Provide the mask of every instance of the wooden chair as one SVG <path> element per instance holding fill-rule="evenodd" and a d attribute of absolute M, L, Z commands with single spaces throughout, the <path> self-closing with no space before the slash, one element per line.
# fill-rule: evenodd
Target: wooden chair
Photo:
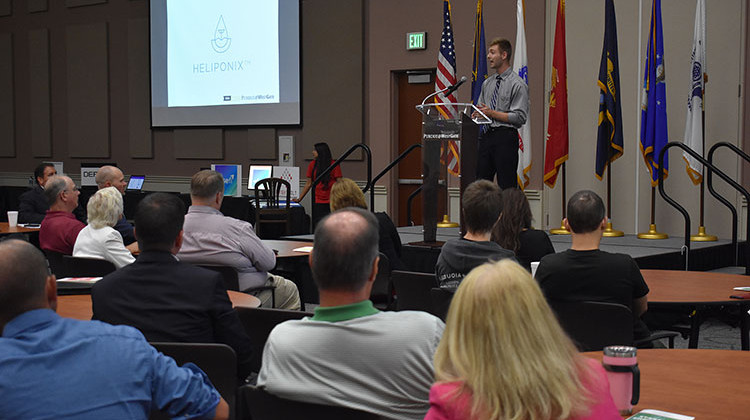
<path fill-rule="evenodd" d="M 149 343 L 162 353 L 173 358 L 179 366 L 192 362 L 204 371 L 214 386 L 230 407 L 230 418 L 236 418 L 236 395 L 238 387 L 237 370 L 237 359 L 234 350 L 229 345 L 214 343 L 186 343 L 153 342 Z M 165 413 L 159 411 L 151 413 L 150 419 L 169 418 Z"/>
<path fill-rule="evenodd" d="M 290 193 L 291 189 L 289 182 L 280 178 L 265 178 L 255 183 L 255 230 L 259 237 L 266 239 L 270 239 L 278 237 L 282 235 L 291 235 L 291 229 Z M 279 226 L 283 227 L 281 235 L 276 233 L 269 235 L 263 233 L 263 226 Z M 286 190 L 285 199 L 281 200 L 280 194 L 283 186 Z"/>
<path fill-rule="evenodd" d="M 392 270 L 391 277 L 396 295 L 396 310 L 419 310 L 435 314 L 432 305 L 430 294 L 430 290 L 438 285 L 434 274 L 396 270 Z"/>
<path fill-rule="evenodd" d="M 455 292 L 444 289 L 437 287 L 435 287 L 430 290 L 430 294 L 432 305 L 435 315 L 445 322 L 450 305 Z"/>
<path fill-rule="evenodd" d="M 243 418 L 251 418 L 255 420 L 295 419 L 302 418 L 309 420 L 325 420 L 336 419 L 359 420 L 373 420 L 381 418 L 376 414 L 339 406 L 333 406 L 295 401 L 281 398 L 269 393 L 262 388 L 251 385 L 245 385 L 240 388 L 240 394 Z"/>
<path fill-rule="evenodd" d="M 63 267 L 68 277 L 99 277 L 104 276 L 116 270 L 115 266 L 112 262 L 102 259 L 75 257 L 67 255 L 64 255 L 62 259 L 63 261 Z"/>

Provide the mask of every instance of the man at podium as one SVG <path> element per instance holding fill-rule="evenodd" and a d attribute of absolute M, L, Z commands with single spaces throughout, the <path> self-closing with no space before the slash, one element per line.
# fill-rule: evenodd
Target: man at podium
<path fill-rule="evenodd" d="M 483 83 L 477 107 L 493 121 L 484 129 L 478 140 L 477 177 L 492 181 L 496 173 L 498 185 L 503 189 L 517 186 L 516 171 L 518 163 L 518 147 L 519 143 L 518 130 L 526 121 L 529 109 L 528 88 L 521 77 L 514 72 L 510 64 L 512 49 L 511 43 L 506 39 L 495 39 L 489 44 L 487 56 L 489 67 L 495 70 L 497 74 L 488 76 Z"/>

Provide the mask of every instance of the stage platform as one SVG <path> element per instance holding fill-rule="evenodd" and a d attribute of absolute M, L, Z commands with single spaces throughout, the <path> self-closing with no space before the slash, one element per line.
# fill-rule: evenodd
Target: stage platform
<path fill-rule="evenodd" d="M 684 238 L 676 237 L 660 240 L 639 239 L 634 235 L 626 235 L 622 237 L 603 237 L 600 248 L 604 251 L 627 254 L 634 258 L 641 269 L 662 269 L 685 270 L 684 256 L 681 251 L 684 244 Z M 397 227 L 402 244 L 402 261 L 413 271 L 432 273 L 440 251 L 440 245 L 429 246 L 422 244 L 422 226 Z M 689 269 L 695 271 L 703 271 L 735 265 L 733 248 L 730 240 L 721 240 L 714 242 L 690 242 Z M 570 248 L 571 240 L 570 235 L 549 235 L 557 253 Z M 437 228 L 437 240 L 443 242 L 460 236 L 459 228 Z M 288 237 L 290 239 L 312 241 L 314 235 L 299 235 Z M 741 242 L 740 246 L 743 250 L 747 242 Z M 743 265 L 744 259 L 738 264 Z"/>

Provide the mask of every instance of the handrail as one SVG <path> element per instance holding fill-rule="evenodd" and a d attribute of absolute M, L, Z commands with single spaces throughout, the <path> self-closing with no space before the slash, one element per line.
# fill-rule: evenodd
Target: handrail
<path fill-rule="evenodd" d="M 353 145 L 332 164 L 324 171 L 318 175 L 312 183 L 311 187 L 312 191 L 312 203 L 315 204 L 315 187 L 322 179 L 322 177 L 329 173 L 352 153 L 358 148 L 360 148 L 364 150 L 367 156 L 367 185 L 371 185 L 372 165 L 372 157 L 371 150 L 365 143 L 358 143 Z M 370 189 L 370 210 L 374 212 L 374 189 Z"/>
<path fill-rule="evenodd" d="M 746 192 L 733 180 L 727 175 L 682 142 L 669 142 L 661 151 L 659 155 L 658 188 L 660 194 L 665 201 L 679 211 L 683 216 L 685 220 L 685 243 L 682 248 L 686 250 L 685 255 L 685 270 L 688 271 L 688 262 L 690 247 L 690 217 L 688 212 L 678 203 L 667 194 L 664 189 L 664 173 L 663 168 L 664 158 L 668 150 L 672 147 L 676 147 L 680 148 L 697 160 L 707 168 L 709 177 L 713 171 L 721 178 L 736 189 Z M 750 196 L 745 194 L 747 200 L 750 201 Z M 750 226 L 748 226 L 748 232 L 750 232 Z"/>
<path fill-rule="evenodd" d="M 363 193 L 366 193 L 370 188 L 374 188 L 374 184 L 391 169 L 407 156 L 410 152 L 417 148 L 421 148 L 422 147 L 421 143 L 417 143 L 410 146 L 403 152 L 393 161 L 382 170 L 382 171 L 372 178 L 372 181 L 363 189 Z"/>
<path fill-rule="evenodd" d="M 735 265 L 738 265 L 739 255 L 739 247 L 737 237 L 737 230 L 738 220 L 736 208 L 725 198 L 716 192 L 713 186 L 711 171 L 707 175 L 707 183 L 709 191 L 712 195 L 729 208 L 733 215 L 733 220 L 732 243 L 735 248 Z M 746 160 L 744 161 L 750 162 L 750 156 L 742 150 L 733 144 L 726 142 L 718 142 L 711 147 L 708 153 L 708 161 L 713 164 L 713 156 L 716 150 L 720 147 L 726 147 L 735 152 L 739 156 Z M 748 212 L 746 226 L 746 241 L 750 241 L 750 212 Z M 739 186 L 739 192 L 743 194 L 748 200 L 748 191 L 743 187 Z M 746 274 L 750 274 L 750 257 L 746 261 Z"/>
<path fill-rule="evenodd" d="M 407 224 L 411 226 L 414 226 L 411 215 L 412 207 L 412 202 L 415 197 L 421 192 L 423 185 L 420 185 L 417 189 L 410 194 L 407 199 Z"/>

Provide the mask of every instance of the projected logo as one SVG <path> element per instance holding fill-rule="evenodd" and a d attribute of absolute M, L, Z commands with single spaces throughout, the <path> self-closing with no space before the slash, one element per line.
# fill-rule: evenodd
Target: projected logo
<path fill-rule="evenodd" d="M 220 15 L 219 21 L 217 23 L 214 35 L 214 39 L 211 40 L 211 44 L 213 49 L 218 53 L 222 53 L 226 52 L 229 48 L 231 44 L 231 39 L 228 35 L 228 32 L 224 21 L 222 16 Z"/>

